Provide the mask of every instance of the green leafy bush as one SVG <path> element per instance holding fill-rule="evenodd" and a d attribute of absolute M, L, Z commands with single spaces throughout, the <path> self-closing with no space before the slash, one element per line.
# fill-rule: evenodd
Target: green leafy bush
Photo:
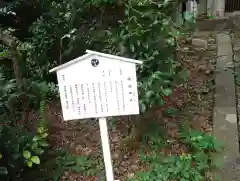
<path fill-rule="evenodd" d="M 89 157 L 85 156 L 77 155 L 73 155 L 67 151 L 63 149 L 58 149 L 54 150 L 51 150 L 48 154 L 42 161 L 37 170 L 33 170 L 24 176 L 24 180 L 45 181 L 53 180 L 54 181 L 59 181 L 62 177 L 66 171 L 75 172 L 73 173 L 78 173 L 84 176 L 96 176 L 96 175 L 99 171 L 103 167 L 101 163 L 100 165 L 95 158 L 95 160 Z"/>
<path fill-rule="evenodd" d="M 163 148 L 163 144 L 159 144 L 159 142 L 163 142 L 163 137 L 155 132 L 153 134 L 149 133 L 148 136 L 150 147 L 153 151 L 146 155 L 145 153 L 140 155 L 140 159 L 143 165 L 147 165 L 148 169 L 145 171 L 136 173 L 134 177 L 127 181 L 143 181 L 156 180 L 167 181 L 171 180 L 186 181 L 201 181 L 207 179 L 209 175 L 206 175 L 213 169 L 221 167 L 221 161 L 217 159 L 216 154 L 222 150 L 222 146 L 213 136 L 194 130 L 185 130 L 185 129 L 181 131 L 181 141 L 187 145 L 191 147 L 188 153 L 183 153 L 179 155 L 164 155 L 159 153 L 159 149 Z M 153 141 L 155 140 L 161 140 L 159 141 Z"/>
<path fill-rule="evenodd" d="M 200 174 L 207 167 L 205 163 L 203 162 L 196 162 L 196 161 L 192 155 L 172 156 L 160 156 L 156 154 L 152 154 L 149 156 L 145 156 L 141 159 L 147 164 L 151 165 L 150 171 L 146 172 L 142 172 L 137 174 L 136 178 L 132 179 L 129 180 L 132 181 L 141 181 L 156 180 L 167 181 L 171 180 L 188 181 L 200 181 L 204 180 L 204 175 Z M 195 168 L 194 163 L 199 165 L 202 166 L 204 165 L 206 167 L 196 167 Z"/>
<path fill-rule="evenodd" d="M 175 52 L 177 44 L 176 39 L 183 34 L 178 26 L 174 22 L 175 13 L 179 2 L 162 0 L 158 2 L 150 1 L 117 1 L 107 0 L 79 1 L 75 0 L 69 1 L 64 0 L 60 2 L 56 0 L 54 1 L 45 1 L 40 4 L 44 10 L 39 18 L 31 25 L 30 29 L 32 36 L 26 41 L 18 44 L 19 50 L 23 56 L 26 64 L 26 72 L 31 81 L 36 81 L 40 79 L 44 79 L 48 81 L 54 80 L 53 76 L 49 75 L 48 70 L 53 67 L 83 54 L 86 49 L 91 49 L 103 52 L 144 60 L 144 64 L 138 67 L 137 74 L 138 72 L 140 103 L 142 113 L 151 107 L 164 105 L 163 96 L 171 96 L 173 82 L 179 78 L 179 73 L 181 70 L 181 64 L 175 60 Z"/>
<path fill-rule="evenodd" d="M 37 127 L 37 132 L 35 133 L 27 131 L 23 126 L 19 124 L 15 124 L 7 123 L 0 126 L 0 149 L 1 157 L 0 164 L 3 172 L 1 174 L 1 180 L 20 180 L 22 173 L 30 168 L 35 167 L 34 164 L 39 165 L 41 157 L 44 153 L 47 146 L 48 147 L 47 139 L 48 135 L 46 127 L 44 125 L 45 119 L 44 115 L 45 107 L 44 109 L 45 104 L 43 101 L 41 104 L 41 118 L 39 122 L 40 123 Z"/>
<path fill-rule="evenodd" d="M 183 139 L 182 141 L 190 147 L 190 149 L 192 149 L 198 151 L 202 151 L 207 153 L 214 152 L 219 152 L 223 150 L 223 146 L 222 143 L 217 140 L 216 137 L 213 136 L 205 133 L 194 130 L 184 130 L 180 135 Z"/>
<path fill-rule="evenodd" d="M 82 175 L 89 176 L 95 176 L 99 170 L 99 168 L 97 168 L 97 166 L 96 162 L 85 156 L 77 155 L 72 155 L 69 153 L 66 152 L 58 156 L 56 162 L 57 166 L 55 170 L 55 174 L 53 176 L 54 181 L 56 181 L 62 176 L 64 171 L 66 170 L 70 170 L 76 173 L 81 173 Z"/>
<path fill-rule="evenodd" d="M 125 4 L 125 18 L 118 23 L 120 23 L 118 28 L 107 30 L 106 33 L 110 36 L 104 51 L 111 53 L 129 57 L 136 59 L 142 60 L 144 61 L 143 65 L 139 66 L 137 71 L 138 75 L 138 87 L 140 98 L 140 103 L 141 111 L 144 112 L 149 108 L 156 106 L 163 106 L 164 102 L 163 97 L 171 95 L 173 82 L 175 81 L 178 76 L 181 69 L 181 64 L 175 60 L 174 54 L 176 47 L 176 40 L 182 33 L 171 17 L 174 13 L 178 3 L 170 1 L 161 1 L 157 3 L 150 1 L 140 1 L 136 2 L 132 1 L 127 1 Z"/>

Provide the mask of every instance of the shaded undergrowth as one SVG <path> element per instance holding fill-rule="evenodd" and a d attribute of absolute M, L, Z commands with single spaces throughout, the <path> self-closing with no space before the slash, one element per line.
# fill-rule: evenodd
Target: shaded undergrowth
<path fill-rule="evenodd" d="M 223 146 L 212 136 L 208 134 L 184 127 L 179 130 L 178 137 L 174 141 L 170 141 L 157 129 L 148 134 L 144 136 L 144 138 L 142 142 L 145 147 L 149 147 L 148 151 L 142 151 L 139 156 L 141 162 L 147 169 L 143 171 L 138 172 L 133 178 L 128 179 L 128 181 L 147 181 L 151 180 L 172 181 L 201 181 L 206 179 L 211 180 L 211 176 L 210 171 L 221 166 L 220 162 L 216 158 L 217 153 L 221 152 Z M 163 150 L 171 145 L 175 144 L 180 142 L 181 146 L 186 148 L 179 152 L 179 154 L 173 154 L 173 155 L 165 153 Z M 159 127 L 159 124 L 154 126 Z"/>

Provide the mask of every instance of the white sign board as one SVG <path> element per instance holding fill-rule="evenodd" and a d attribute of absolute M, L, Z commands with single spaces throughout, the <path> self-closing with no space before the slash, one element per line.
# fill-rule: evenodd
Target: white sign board
<path fill-rule="evenodd" d="M 94 118 L 115 116 L 124 115 L 130 115 L 139 114 L 138 96 L 136 74 L 136 67 L 135 63 L 118 60 L 96 55 L 93 55 L 81 61 L 59 70 L 57 73 L 63 114 L 64 120 Z"/>
<path fill-rule="evenodd" d="M 53 69 L 49 72 L 57 71 L 58 82 L 59 84 L 60 96 L 64 120 L 68 120 L 92 118 L 99 118 L 99 122 L 106 174 L 107 181 L 114 181 L 114 176 L 112 166 L 109 142 L 108 137 L 107 124 L 106 117 L 114 116 L 139 114 L 138 95 L 137 89 L 136 68 L 136 63 L 143 63 L 139 61 L 93 51 L 87 50 L 87 54 Z"/>

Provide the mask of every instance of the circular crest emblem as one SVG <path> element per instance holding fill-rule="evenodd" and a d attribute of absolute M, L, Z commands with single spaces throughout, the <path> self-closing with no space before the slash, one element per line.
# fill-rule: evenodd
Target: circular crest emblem
<path fill-rule="evenodd" d="M 99 60 L 97 59 L 93 59 L 92 58 L 91 63 L 93 67 L 97 67 L 99 64 Z"/>

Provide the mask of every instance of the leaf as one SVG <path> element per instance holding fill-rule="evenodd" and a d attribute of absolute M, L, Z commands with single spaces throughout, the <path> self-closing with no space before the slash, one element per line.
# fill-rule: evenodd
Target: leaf
<path fill-rule="evenodd" d="M 140 106 L 140 110 L 141 112 L 145 112 L 147 108 L 146 107 L 145 103 L 144 102 L 140 100 L 139 102 Z"/>
<path fill-rule="evenodd" d="M 168 107 L 165 111 L 164 109 L 164 114 L 166 114 L 168 116 L 176 116 L 179 112 L 179 110 L 175 108 L 171 107 L 169 109 Z"/>
<path fill-rule="evenodd" d="M 168 44 L 173 46 L 175 43 L 175 42 L 174 38 L 170 38 L 166 40 Z"/>
<path fill-rule="evenodd" d="M 24 151 L 23 154 L 24 158 L 29 159 L 30 159 L 31 155 L 32 154 L 28 151 Z"/>
<path fill-rule="evenodd" d="M 38 156 L 33 156 L 32 158 L 31 156 L 31 161 L 36 164 L 40 164 L 40 160 Z"/>
<path fill-rule="evenodd" d="M 7 175 L 8 173 L 7 168 L 5 167 L 0 167 L 0 175 Z"/>
<path fill-rule="evenodd" d="M 1 124 L 0 127 L 0 134 L 4 128 Z M 4 122 L 5 122 L 5 121 L 4 120 Z"/>
<path fill-rule="evenodd" d="M 36 149 L 38 146 L 38 142 L 34 142 L 31 146 L 32 149 Z"/>
<path fill-rule="evenodd" d="M 44 153 L 44 150 L 40 148 L 37 148 L 33 151 L 38 155 L 40 155 Z"/>
<path fill-rule="evenodd" d="M 38 84 L 38 88 L 39 88 L 42 94 L 46 94 L 49 90 L 49 86 L 48 86 L 47 82 L 44 81 Z"/>
<path fill-rule="evenodd" d="M 135 51 L 135 47 L 132 43 L 130 46 L 131 51 L 134 52 Z"/>
<path fill-rule="evenodd" d="M 54 173 L 53 177 L 53 181 L 59 181 L 59 180 L 61 177 L 62 172 L 60 171 L 61 172 Z"/>
<path fill-rule="evenodd" d="M 28 168 L 29 166 L 31 168 L 33 164 L 33 162 L 31 161 L 27 161 Z"/>
<path fill-rule="evenodd" d="M 153 91 L 149 91 L 146 93 L 146 97 L 149 98 L 150 98 L 155 95 L 155 92 Z"/>
<path fill-rule="evenodd" d="M 108 30 L 105 30 L 105 34 L 106 32 L 107 36 L 111 36 L 112 34 L 112 32 Z"/>
<path fill-rule="evenodd" d="M 188 72 L 187 71 L 183 71 L 179 74 L 180 78 L 182 78 L 184 82 L 186 82 L 188 78 Z"/>
<path fill-rule="evenodd" d="M 163 106 L 165 103 L 165 102 L 162 98 L 158 97 L 160 98 L 156 98 L 157 105 L 159 106 Z"/>
<path fill-rule="evenodd" d="M 41 141 L 40 140 L 39 145 L 43 147 L 48 147 L 50 145 L 45 141 Z"/>
<path fill-rule="evenodd" d="M 0 52 L 0 58 L 3 58 L 1 57 L 6 58 L 9 56 L 9 51 L 5 50 L 6 51 Z"/>
<path fill-rule="evenodd" d="M 38 136 L 34 136 L 33 141 L 35 142 L 41 140 L 41 138 L 37 135 Z"/>
<path fill-rule="evenodd" d="M 61 39 L 61 40 L 67 38 L 71 38 L 71 35 L 69 34 L 65 34 Z"/>
<path fill-rule="evenodd" d="M 190 176 L 188 172 L 185 172 L 184 175 L 185 178 L 189 178 Z"/>
<path fill-rule="evenodd" d="M 2 156 L 1 152 L 0 155 L 0 161 L 2 157 Z"/>
<path fill-rule="evenodd" d="M 43 133 L 44 131 L 44 127 L 40 127 L 38 128 L 37 129 L 38 134 L 39 133 Z"/>
<path fill-rule="evenodd" d="M 9 83 L 5 85 L 4 89 L 9 90 L 14 89 L 16 86 L 17 85 L 13 83 Z"/>
<path fill-rule="evenodd" d="M 41 136 L 41 138 L 46 138 L 48 135 L 48 133 L 43 133 Z"/>
<path fill-rule="evenodd" d="M 162 80 L 161 75 L 157 74 L 159 73 L 154 73 L 152 76 L 152 78 L 158 80 Z"/>
<path fill-rule="evenodd" d="M 18 160 L 22 155 L 18 153 L 17 154 L 13 154 L 12 157 L 13 159 Z"/>
<path fill-rule="evenodd" d="M 170 96 L 172 93 L 172 89 L 168 88 L 164 89 L 162 91 L 165 96 Z"/>

